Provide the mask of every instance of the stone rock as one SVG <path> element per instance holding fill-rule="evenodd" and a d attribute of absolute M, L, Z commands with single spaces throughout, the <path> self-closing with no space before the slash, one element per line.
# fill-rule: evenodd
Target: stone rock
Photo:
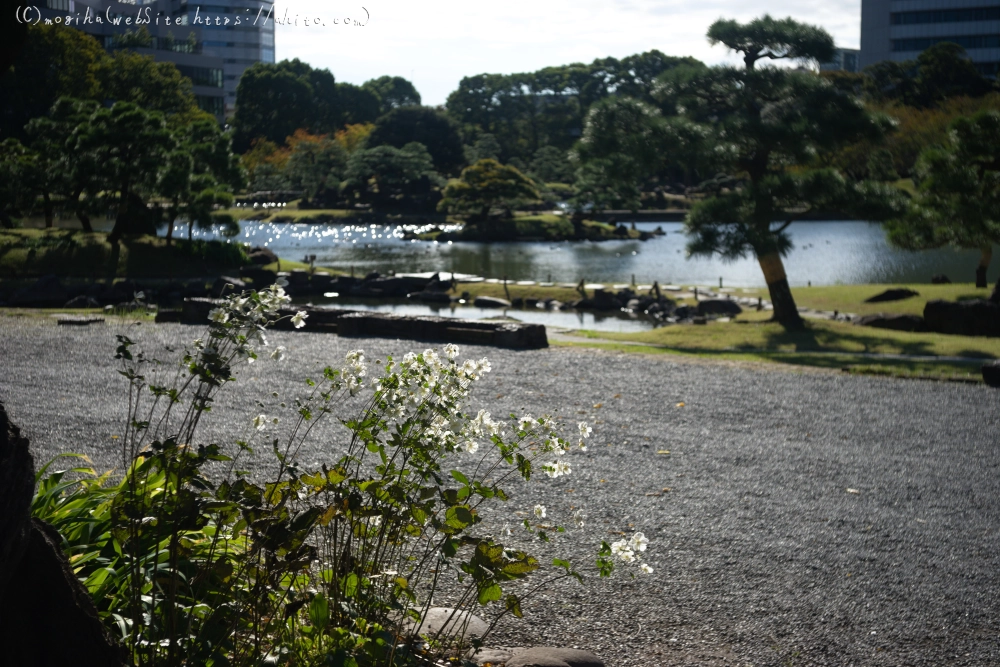
<path fill-rule="evenodd" d="M 984 299 L 975 299 L 955 302 L 943 300 L 932 300 L 927 303 L 924 310 L 924 319 L 928 331 L 958 335 L 1000 337 L 1000 304 Z"/>
<path fill-rule="evenodd" d="M 264 269 L 256 265 L 251 267 L 241 267 L 240 274 L 241 279 L 252 281 L 254 289 L 260 290 L 275 283 L 277 276 L 276 272 Z"/>
<path fill-rule="evenodd" d="M 619 301 L 613 293 L 603 289 L 595 289 L 593 299 L 594 308 L 598 310 L 616 310 L 621 308 L 624 304 Z"/>
<path fill-rule="evenodd" d="M 886 302 L 902 300 L 916 296 L 920 296 L 918 292 L 905 288 L 892 288 L 871 297 L 865 300 L 866 303 L 871 303 Z"/>
<path fill-rule="evenodd" d="M 5 587 L 27 547 L 31 530 L 29 508 L 35 486 L 33 462 L 27 439 L 21 436 L 19 428 L 10 422 L 4 406 L 0 403 L 0 600 L 4 599 Z"/>
<path fill-rule="evenodd" d="M 278 256 L 271 250 L 265 247 L 259 246 L 251 248 L 248 252 L 249 259 L 256 265 L 264 265 L 276 262 L 279 260 Z"/>
<path fill-rule="evenodd" d="M 466 611 L 443 607 L 430 607 L 419 626 L 414 628 L 415 623 L 410 620 L 408 631 L 413 634 L 467 642 L 473 637 L 482 637 L 487 633 L 489 626 L 484 620 Z"/>
<path fill-rule="evenodd" d="M 481 308 L 508 308 L 512 305 L 510 301 L 500 298 L 485 296 L 479 296 L 474 299 L 473 306 Z"/>
<path fill-rule="evenodd" d="M 47 275 L 40 278 L 33 284 L 15 293 L 7 305 L 14 306 L 39 307 L 61 307 L 71 296 L 57 275 Z"/>
<path fill-rule="evenodd" d="M 310 278 L 309 270 L 304 269 L 295 269 L 290 272 L 288 278 L 290 287 L 303 287 L 308 286 Z"/>
<path fill-rule="evenodd" d="M 984 381 L 988 386 L 1000 388 L 1000 360 L 995 360 L 982 365 L 981 370 Z"/>
<path fill-rule="evenodd" d="M 63 307 L 68 308 L 95 308 L 100 307 L 100 303 L 92 297 L 85 295 L 79 295 L 66 302 Z"/>
<path fill-rule="evenodd" d="M 544 325 L 515 322 L 499 322 L 428 316 L 405 316 L 388 313 L 366 311 L 342 314 L 337 320 L 337 333 L 342 336 L 366 336 L 393 337 L 401 339 L 475 343 L 513 349 L 537 349 L 549 346 Z"/>
<path fill-rule="evenodd" d="M 211 295 L 216 298 L 238 294 L 247 288 L 247 284 L 238 278 L 227 276 L 221 276 L 214 281 L 211 290 Z"/>
<path fill-rule="evenodd" d="M 516 654 L 506 662 L 506 667 L 605 667 L 605 663 L 592 653 L 583 650 L 551 647 L 534 647 L 523 651 Z"/>
<path fill-rule="evenodd" d="M 451 297 L 445 292 L 424 290 L 426 291 L 417 292 L 409 294 L 407 298 L 427 303 L 450 303 Z"/>
<path fill-rule="evenodd" d="M 518 652 L 522 652 L 526 649 L 514 650 L 515 649 L 488 648 L 483 648 L 478 651 L 469 651 L 466 657 L 481 667 L 488 664 L 492 666 L 497 666 L 505 664 L 509 660 Z"/>
<path fill-rule="evenodd" d="M 29 507 L 34 487 L 34 470 L 28 442 L 9 420 L 4 408 L 0 404 L 0 637 L 4 664 L 49 667 L 76 665 L 83 667 L 117 667 L 125 664 L 124 655 L 104 629 L 89 594 L 77 578 L 60 547 L 61 538 L 52 526 L 30 517 Z"/>
<path fill-rule="evenodd" d="M 951 284 L 952 281 L 950 279 L 946 274 L 937 274 L 931 277 L 931 284 Z"/>
<path fill-rule="evenodd" d="M 522 308 L 524 305 L 524 299 L 521 297 L 514 297 L 511 302 L 511 306 L 514 308 Z"/>
<path fill-rule="evenodd" d="M 685 305 L 678 307 L 674 310 L 673 315 L 678 319 L 684 319 L 692 317 L 697 313 L 696 309 L 690 306 Z"/>
<path fill-rule="evenodd" d="M 697 307 L 697 314 L 702 315 L 717 314 L 721 315 L 732 316 L 742 313 L 743 311 L 739 304 L 735 301 L 723 299 L 706 299 L 708 300 L 699 301 Z"/>
<path fill-rule="evenodd" d="M 863 326 L 902 331 L 922 332 L 927 330 L 926 324 L 921 316 L 910 314 L 895 314 L 879 313 L 861 317 L 856 320 L 855 324 Z"/>
<path fill-rule="evenodd" d="M 364 281 L 366 282 L 380 279 L 380 275 L 377 271 L 373 271 L 365 275 Z"/>

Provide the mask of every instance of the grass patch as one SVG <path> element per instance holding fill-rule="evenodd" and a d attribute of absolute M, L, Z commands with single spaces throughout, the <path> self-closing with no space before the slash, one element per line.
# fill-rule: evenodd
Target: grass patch
<path fill-rule="evenodd" d="M 580 335 L 593 339 L 595 343 L 577 343 L 632 352 L 669 352 L 721 359 L 761 361 L 787 365 L 834 369 L 848 369 L 852 372 L 903 377 L 974 380 L 980 377 L 980 365 L 984 361 L 1000 357 L 1000 339 L 892 331 L 862 327 L 840 322 L 808 320 L 804 331 L 789 332 L 776 322 L 754 321 L 669 326 L 639 333 L 624 333 L 583 331 Z M 901 355 L 905 358 L 883 358 L 864 356 L 870 354 Z M 907 357 L 960 357 L 964 359 L 920 359 Z"/>
<path fill-rule="evenodd" d="M 236 270 L 249 262 L 244 249 L 240 244 L 198 240 L 191 241 L 175 239 L 173 245 L 167 245 L 166 239 L 152 236 L 129 237 L 122 240 L 117 251 L 108 243 L 104 232 L 87 233 L 79 230 L 55 229 L 0 229 L 0 278 L 27 278 L 50 274 L 70 277 L 91 278 L 125 277 L 136 278 L 180 278 L 215 274 Z"/>
<path fill-rule="evenodd" d="M 879 313 L 902 313 L 922 315 L 927 301 L 936 299 L 959 300 L 990 297 L 992 286 L 988 288 L 976 288 L 973 283 L 959 283 L 939 285 L 927 284 L 893 284 L 841 285 L 791 288 L 797 305 L 817 310 L 846 312 L 864 315 Z M 903 287 L 917 291 L 920 295 L 899 301 L 875 303 L 864 303 L 866 299 L 889 289 Z M 767 288 L 747 292 L 739 291 L 737 295 L 769 298 Z"/>

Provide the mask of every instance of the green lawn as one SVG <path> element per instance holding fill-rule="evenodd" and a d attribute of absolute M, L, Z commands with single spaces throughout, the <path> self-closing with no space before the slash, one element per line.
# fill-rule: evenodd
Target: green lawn
<path fill-rule="evenodd" d="M 864 315 L 882 312 L 889 313 L 908 313 L 922 315 L 926 302 L 935 299 L 957 300 L 977 298 L 988 298 L 993 287 L 976 289 L 973 283 L 955 283 L 942 285 L 922 284 L 890 284 L 842 285 L 792 288 L 792 292 L 797 305 L 818 310 L 847 312 Z M 918 296 L 899 301 L 866 304 L 864 300 L 888 289 L 903 287 L 919 292 Z M 769 298 L 766 287 L 746 293 L 741 291 L 737 295 Z"/>
<path fill-rule="evenodd" d="M 584 336 L 592 339 L 594 343 L 576 343 L 627 351 L 680 353 L 714 358 L 763 361 L 787 365 L 840 369 L 848 368 L 853 372 L 910 377 L 931 377 L 951 379 L 974 379 L 979 377 L 979 367 L 983 361 L 1000 357 L 1000 339 L 902 332 L 862 327 L 840 322 L 808 320 L 804 331 L 790 332 L 775 323 L 759 320 L 760 314 L 753 313 L 754 321 L 711 322 L 705 325 L 675 325 L 638 333 L 580 332 Z M 961 361 L 928 359 L 891 359 L 863 356 L 867 354 L 886 354 L 910 357 L 963 357 Z"/>

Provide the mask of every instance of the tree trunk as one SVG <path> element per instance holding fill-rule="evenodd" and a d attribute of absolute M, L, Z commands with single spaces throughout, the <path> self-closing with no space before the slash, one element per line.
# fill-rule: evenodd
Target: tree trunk
<path fill-rule="evenodd" d="M 976 288 L 984 288 L 988 287 L 987 276 L 987 270 L 991 261 L 992 255 L 992 245 L 988 244 L 981 247 L 981 256 L 976 271 Z"/>
<path fill-rule="evenodd" d="M 193 218 L 189 220 L 188 233 L 188 241 L 191 242 L 192 240 L 193 234 L 193 230 L 194 220 Z"/>
<path fill-rule="evenodd" d="M 758 257 L 769 291 L 770 297 L 773 307 L 773 319 L 789 330 L 800 330 L 804 328 L 804 322 L 800 316 L 789 286 L 780 255 L 776 251 L 768 254 Z"/>
<path fill-rule="evenodd" d="M 1000 304 L 1000 277 L 994 287 L 991 295 L 989 299 L 992 303 Z"/>
<path fill-rule="evenodd" d="M 82 194 L 82 189 L 76 191 L 72 199 L 74 205 L 75 213 L 85 232 L 92 233 L 93 230 L 89 216 L 86 212 L 84 205 L 80 202 L 80 197 Z"/>
<path fill-rule="evenodd" d="M 50 196 L 48 192 L 43 192 L 43 208 L 45 219 L 45 226 L 47 229 L 53 227 L 54 213 L 54 208 Z"/>
<path fill-rule="evenodd" d="M 177 206 L 175 205 L 174 207 L 168 210 L 167 230 L 166 237 L 166 242 L 168 246 L 172 245 L 172 241 L 174 229 L 174 222 L 176 215 Z"/>

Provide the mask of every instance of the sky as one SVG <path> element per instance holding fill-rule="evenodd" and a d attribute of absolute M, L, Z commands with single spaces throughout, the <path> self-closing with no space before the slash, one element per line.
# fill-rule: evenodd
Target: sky
<path fill-rule="evenodd" d="M 858 48 L 860 35 L 860 0 L 778 0 L 735 3 L 710 0 L 509 0 L 488 3 L 465 0 L 358 0 L 357 4 L 335 0 L 290 0 L 274 5 L 274 17 L 291 19 L 288 25 L 275 25 L 276 60 L 298 58 L 314 67 L 329 69 L 338 81 L 358 84 L 383 75 L 401 76 L 413 82 L 426 105 L 442 105 L 463 77 L 483 73 L 515 73 L 612 56 L 617 58 L 654 49 L 676 56 L 693 56 L 711 65 L 734 60 L 722 45 L 711 47 L 704 36 L 710 24 L 721 17 L 746 21 L 769 12 L 775 18 L 788 17 L 825 28 L 841 47 Z"/>

